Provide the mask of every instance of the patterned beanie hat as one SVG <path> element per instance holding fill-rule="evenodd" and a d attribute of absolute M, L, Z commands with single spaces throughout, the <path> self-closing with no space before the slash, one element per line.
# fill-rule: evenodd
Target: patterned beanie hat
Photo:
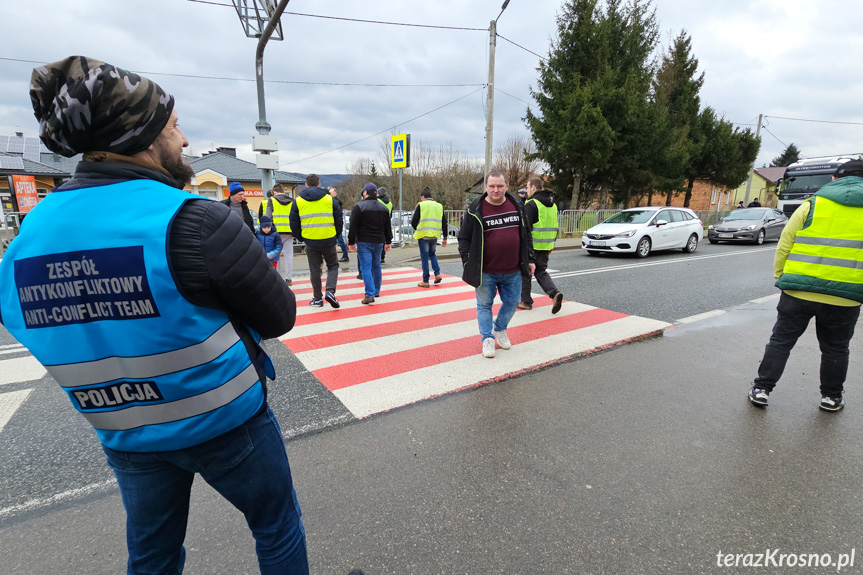
<path fill-rule="evenodd" d="M 31 74 L 30 93 L 31 101 L 39 126 L 39 137 L 50 150 L 67 157 L 80 153 L 102 151 L 131 156 L 148 148 L 163 130 L 171 115 L 175 99 L 151 80 L 97 60 L 80 56 L 72 56 L 63 60 L 35 68 Z"/>

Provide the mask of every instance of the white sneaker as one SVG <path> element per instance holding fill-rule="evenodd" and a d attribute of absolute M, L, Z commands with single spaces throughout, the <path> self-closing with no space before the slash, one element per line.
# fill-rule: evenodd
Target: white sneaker
<path fill-rule="evenodd" d="M 496 354 L 495 345 L 495 338 L 485 338 L 482 343 L 482 355 L 487 358 L 494 358 Z"/>
<path fill-rule="evenodd" d="M 502 349 L 507 350 L 511 348 L 511 343 L 505 330 L 503 331 L 494 331 L 493 334 L 494 334 L 498 344 Z"/>

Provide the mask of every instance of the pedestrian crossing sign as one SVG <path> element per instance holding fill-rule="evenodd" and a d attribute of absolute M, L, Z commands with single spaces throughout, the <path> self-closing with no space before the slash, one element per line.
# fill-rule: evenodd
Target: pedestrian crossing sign
<path fill-rule="evenodd" d="M 406 168 L 410 166 L 410 134 L 393 135 L 391 142 L 391 168 Z"/>

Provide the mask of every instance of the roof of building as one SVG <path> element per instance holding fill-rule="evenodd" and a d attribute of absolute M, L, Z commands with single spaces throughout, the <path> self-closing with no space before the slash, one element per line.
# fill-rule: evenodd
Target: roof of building
<path fill-rule="evenodd" d="M 70 173 L 23 157 L 17 154 L 11 154 L 0 151 L 0 174 L 7 175 L 34 175 L 56 177 L 70 177 Z"/>
<path fill-rule="evenodd" d="M 763 178 L 769 182 L 775 184 L 784 174 L 787 168 L 783 167 L 764 167 L 760 168 L 756 168 L 755 171 L 758 174 Z"/>
<path fill-rule="evenodd" d="M 224 176 L 231 181 L 261 181 L 261 170 L 252 163 L 222 152 L 213 152 L 200 157 L 187 157 L 187 161 L 197 174 L 205 170 L 211 170 Z M 304 183 L 304 179 L 299 178 L 289 173 L 281 171 L 275 171 L 275 179 L 277 183 L 294 185 Z"/>

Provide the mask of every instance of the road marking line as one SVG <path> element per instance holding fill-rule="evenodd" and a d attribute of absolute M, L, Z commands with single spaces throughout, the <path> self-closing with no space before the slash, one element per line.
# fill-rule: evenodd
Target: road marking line
<path fill-rule="evenodd" d="M 46 376 L 47 370 L 32 356 L 0 360 L 0 385 L 38 380 Z"/>
<path fill-rule="evenodd" d="M 780 294 L 772 294 L 772 295 L 756 299 L 750 300 L 750 303 L 756 303 L 756 304 L 769 302 L 778 300 L 780 298 Z"/>
<path fill-rule="evenodd" d="M 83 487 L 63 492 L 48 497 L 30 500 L 20 504 L 0 509 L 0 520 L 16 514 L 50 506 L 68 500 L 113 488 L 117 486 L 116 479 L 111 479 L 100 483 L 91 484 Z"/>
<path fill-rule="evenodd" d="M 748 250 L 744 252 L 731 252 L 720 254 L 697 256 L 691 256 L 654 262 L 633 264 L 626 264 L 618 266 L 610 266 L 599 268 L 569 272 L 551 275 L 553 279 L 608 272 L 660 265 L 685 263 L 697 260 L 743 255 L 753 253 L 776 250 L 771 246 L 770 248 L 764 248 Z"/>
<path fill-rule="evenodd" d="M 716 309 L 718 310 L 713 310 L 694 315 L 677 320 L 675 323 L 679 324 L 683 324 L 692 323 L 697 321 L 706 319 L 724 314 L 727 311 L 722 309 Z"/>
<path fill-rule="evenodd" d="M 7 423 L 33 390 L 27 389 L 25 390 L 17 391 L 0 394 L 0 433 Z"/>
<path fill-rule="evenodd" d="M 21 344 L 12 344 L 8 345 L 0 345 L 0 350 L 5 349 L 17 348 L 21 348 L 25 347 Z"/>

